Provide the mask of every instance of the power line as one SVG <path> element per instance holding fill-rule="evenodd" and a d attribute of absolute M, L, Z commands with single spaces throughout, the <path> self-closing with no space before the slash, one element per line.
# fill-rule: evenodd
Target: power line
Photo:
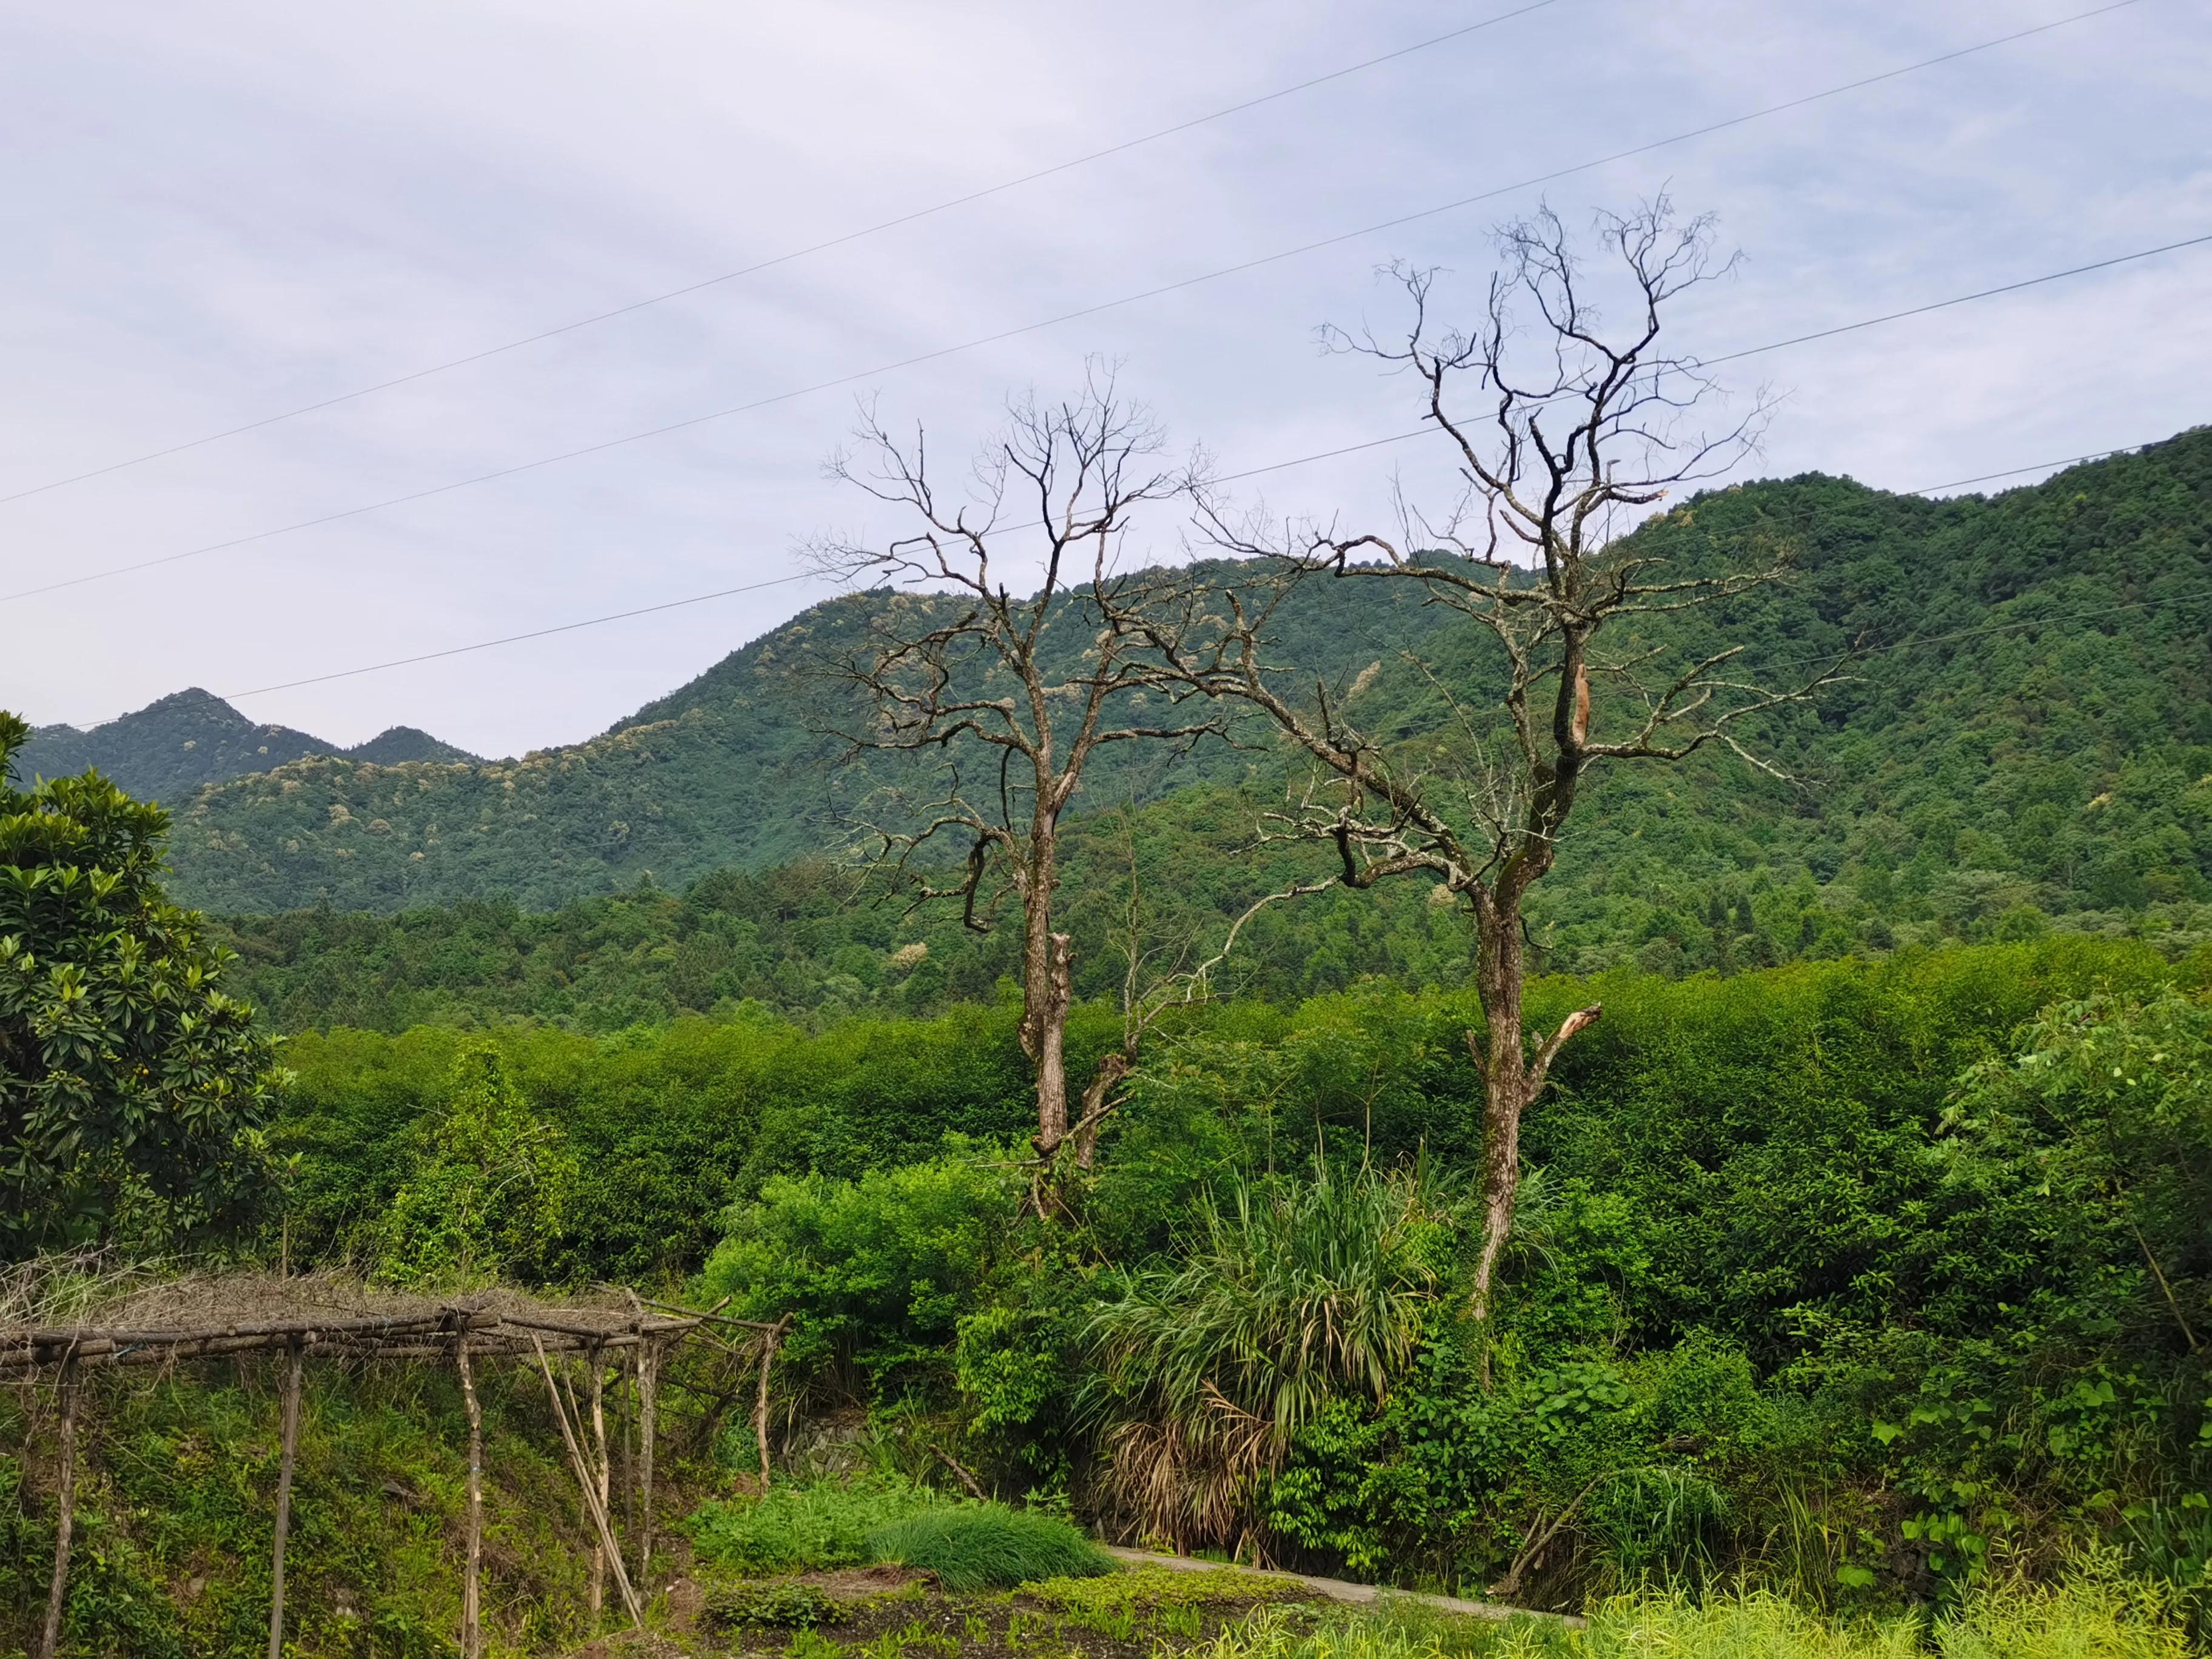
<path fill-rule="evenodd" d="M 803 572 L 638 608 L 346 670 L 331 672 L 212 697 L 217 701 L 228 701 L 337 680 L 522 642 L 808 580 L 812 573 Z"/>
<path fill-rule="evenodd" d="M 636 440 L 630 437 L 424 490 L 342 511 L 262 532 L 0 595 L 2 604 L 87 584 L 236 548 L 410 502 Z M 1714 365 L 2001 295 L 2183 249 L 2212 243 L 2212 233 L 2208 234 L 2116 256 L 1778 341 L 1741 349 L 1703 361 Z M 1404 434 L 1275 465 L 1288 466 L 1396 441 L 1416 434 Z M 687 425 L 719 417 L 711 416 L 678 424 Z M 668 426 L 656 432 L 678 429 Z"/>
<path fill-rule="evenodd" d="M 1711 367 L 1789 346 L 1816 341 L 2084 274 L 2212 241 L 2212 235 L 2207 234 L 1959 296 L 1813 332 L 1701 361 L 1701 366 Z"/>
<path fill-rule="evenodd" d="M 796 574 L 504 636 L 227 694 L 205 694 L 210 702 L 228 703 L 247 697 L 335 681 L 539 639 L 808 580 L 811 573 Z M 1224 475 L 1215 482 L 1231 482 L 1432 434 L 1433 429 L 1426 428 Z M 2058 461 L 2044 462 L 1897 493 L 1917 495 L 2048 468 L 2067 466 L 2147 447 L 2139 445 L 2115 447 Z M 1959 635 L 1905 641 L 1855 653 L 1844 651 L 1774 665 L 1787 668 L 1903 648 L 1911 643 L 1933 644 L 1967 635 Z M 1998 625 L 1991 632 L 2131 610 L 2157 601 L 2139 601 L 2092 611 Z M 2209 591 L 2166 603 L 2185 604 L 2212 597 Z M 88 731 L 107 722 L 94 722 Z"/>
<path fill-rule="evenodd" d="M 1899 493 L 1916 495 L 1930 495 L 1942 490 L 1963 488 L 1968 485 L 2014 477 L 2029 472 L 2063 468 L 2147 447 L 2139 443 L 2073 457 L 2039 463 L 1917 489 Z"/>
<path fill-rule="evenodd" d="M 1533 0 L 1515 9 L 1325 74 L 1039 169 L 715 276 L 304 405 L 0 497 L 2 505 L 168 457 L 337 406 L 617 319 L 937 216 L 1222 119 L 1455 40 L 1554 4 L 1557 0 Z"/>
<path fill-rule="evenodd" d="M 931 351 L 694 416 L 258 532 L 1 595 L 3 603 L 231 550 L 503 479 L 882 376 L 1315 252 L 1762 118 L 2131 6 L 2140 0 L 2114 0 L 2112 3 L 1985 41 L 1587 161 L 1347 232 Z M 2075 273 L 2069 270 L 1939 303 L 1948 306 Z M 2099 263 L 2097 269 L 2170 250 L 2162 246 Z M 1751 349 L 1772 350 L 1790 341 Z"/>

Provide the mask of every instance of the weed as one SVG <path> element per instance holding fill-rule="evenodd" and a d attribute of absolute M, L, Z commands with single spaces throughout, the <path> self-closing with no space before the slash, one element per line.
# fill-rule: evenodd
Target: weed
<path fill-rule="evenodd" d="M 1043 1579 L 1099 1576 L 1115 1571 L 1114 1561 L 1083 1533 L 1063 1519 L 1035 1511 L 1012 1510 L 994 1504 L 943 1505 L 921 1510 L 876 1529 L 867 1539 L 869 1551 L 875 1559 L 933 1571 L 945 1589 L 956 1593 L 1012 1586 Z"/>
<path fill-rule="evenodd" d="M 835 1622 L 842 1612 L 837 1603 L 817 1588 L 788 1581 L 768 1581 L 714 1586 L 705 1593 L 704 1613 L 709 1623 L 720 1629 L 754 1628 L 804 1629 L 824 1622 Z"/>
<path fill-rule="evenodd" d="M 1214 1604 L 1304 1599 L 1308 1593 L 1286 1578 L 1228 1567 L 1201 1571 L 1179 1571 L 1152 1566 L 1143 1566 L 1103 1577 L 1055 1578 L 1027 1585 L 1025 1594 L 1067 1611 L 1098 1611 L 1129 1607 L 1149 1609 L 1176 1607 L 1198 1608 Z"/>
<path fill-rule="evenodd" d="M 689 1523 L 697 1554 L 713 1565 L 747 1574 L 782 1573 L 857 1565 L 866 1559 L 866 1540 L 872 1531 L 944 1502 L 930 1491 L 886 1480 L 775 1486 L 758 1499 L 716 1500 L 702 1505 Z"/>

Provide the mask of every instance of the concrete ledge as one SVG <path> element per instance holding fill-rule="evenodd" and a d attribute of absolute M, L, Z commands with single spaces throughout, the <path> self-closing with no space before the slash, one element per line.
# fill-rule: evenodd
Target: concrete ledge
<path fill-rule="evenodd" d="M 1209 1571 L 1232 1570 L 1297 1584 L 1328 1599 L 1351 1604 L 1372 1604 L 1383 1598 L 1405 1600 L 1455 1614 L 1503 1620 L 1516 1617 L 1536 1619 L 1580 1629 L 1588 1622 L 1577 1615 L 1549 1613 L 1439 1595 L 1407 1591 L 1314 1576 L 1249 1568 L 1173 1555 L 1159 1554 L 1124 1547 L 1105 1546 L 1109 1554 L 1129 1565 L 1157 1567 L 1170 1571 Z"/>

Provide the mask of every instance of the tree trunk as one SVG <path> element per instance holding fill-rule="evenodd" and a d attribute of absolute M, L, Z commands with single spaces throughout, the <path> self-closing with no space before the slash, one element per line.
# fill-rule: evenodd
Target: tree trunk
<path fill-rule="evenodd" d="M 1019 882 L 1024 914 L 1022 1047 L 1033 1066 L 1037 1120 L 1034 1145 L 1040 1158 L 1049 1163 L 1068 1134 L 1069 1119 L 1064 1037 L 1073 995 L 1071 938 L 1052 930 L 1053 897 L 1057 884 L 1056 821 L 1042 804 L 1032 823 L 1030 853 Z"/>
<path fill-rule="evenodd" d="M 1486 1323 L 1492 1310 L 1497 1269 L 1514 1223 L 1520 1176 L 1519 1141 L 1523 1114 L 1543 1090 L 1551 1063 L 1565 1043 L 1601 1017 L 1601 1006 L 1596 1004 L 1571 1012 L 1531 1060 L 1525 1049 L 1522 1000 L 1525 970 L 1518 900 L 1526 883 L 1505 888 L 1508 898 L 1484 896 L 1477 898 L 1477 988 L 1487 1023 L 1487 1035 L 1468 1032 L 1468 1047 L 1484 1083 L 1485 1115 L 1482 1170 L 1483 1234 L 1471 1296 L 1471 1312 L 1477 1322 Z M 1481 1368 L 1486 1383 L 1489 1373 L 1486 1346 Z"/>
<path fill-rule="evenodd" d="M 1470 1310 L 1477 1322 L 1486 1322 L 1491 1310 L 1496 1269 L 1512 1225 L 1519 1179 L 1519 1138 L 1522 1117 L 1530 1097 L 1524 1049 L 1522 999 L 1524 964 L 1517 916 L 1485 904 L 1478 912 L 1477 989 L 1486 1018 L 1486 1038 L 1471 1031 L 1467 1039 L 1484 1085 L 1485 1121 L 1481 1164 L 1481 1195 L 1484 1233 L 1475 1269 Z"/>
<path fill-rule="evenodd" d="M 1127 1048 L 1106 1054 L 1083 1097 L 1081 1115 L 1074 1129 L 1078 1166 L 1085 1172 L 1094 1168 L 1100 1130 L 1111 1092 L 1133 1068 L 1133 1060 Z"/>

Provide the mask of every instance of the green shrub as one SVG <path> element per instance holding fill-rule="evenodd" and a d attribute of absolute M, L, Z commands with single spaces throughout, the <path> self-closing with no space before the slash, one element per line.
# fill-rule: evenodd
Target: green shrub
<path fill-rule="evenodd" d="M 702 1505 L 689 1523 L 696 1551 L 704 1562 L 736 1571 L 754 1574 L 784 1573 L 854 1565 L 866 1560 L 871 1534 L 896 1521 L 926 1510 L 945 1501 L 931 1491 L 896 1482 L 876 1480 L 776 1486 L 758 1499 L 712 1500 Z"/>
<path fill-rule="evenodd" d="M 841 1611 L 838 1603 L 814 1586 L 784 1580 L 714 1586 L 706 1592 L 703 1612 L 709 1624 L 719 1629 L 759 1628 L 801 1629 L 836 1620 Z"/>
<path fill-rule="evenodd" d="M 1115 1571 L 1112 1559 L 1077 1528 L 1060 1518 L 1036 1510 L 1015 1510 L 997 1504 L 964 1504 L 919 1511 L 875 1530 L 866 1541 L 873 1558 L 933 1572 L 945 1589 L 958 1593 L 988 1588 L 1006 1588 L 1046 1579 L 1097 1577 Z"/>

